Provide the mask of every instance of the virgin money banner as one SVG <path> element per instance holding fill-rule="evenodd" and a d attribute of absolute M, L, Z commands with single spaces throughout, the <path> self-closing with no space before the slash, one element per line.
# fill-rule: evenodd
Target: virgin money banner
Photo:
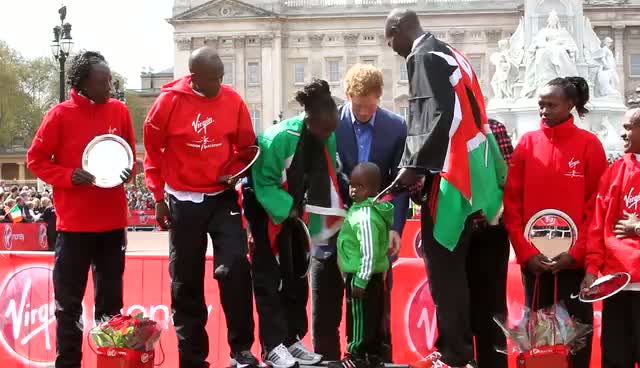
<path fill-rule="evenodd" d="M 0 229 L 3 235 L 2 242 L 0 246 L 0 250 L 5 251 L 30 251 L 47 250 L 48 246 L 47 241 L 47 225 L 43 223 L 0 223 Z"/>
<path fill-rule="evenodd" d="M 128 226 L 133 227 L 154 227 L 158 224 L 155 219 L 155 210 L 130 210 L 128 218 Z"/>
<path fill-rule="evenodd" d="M 0 367 L 5 368 L 44 367 L 52 365 L 55 358 L 55 326 L 52 275 L 52 254 L 48 252 L 0 252 Z M 413 256 L 399 259 L 393 266 L 394 284 L 392 291 L 392 331 L 395 362 L 405 363 L 421 359 L 433 349 L 437 336 L 437 328 L 434 304 L 429 291 L 429 281 L 426 275 L 423 261 L 414 255 L 420 250 L 418 228 L 413 228 L 417 233 L 404 236 L 403 253 L 412 249 Z M 170 294 L 167 256 L 141 255 L 128 255 L 124 280 L 124 314 L 142 313 L 162 323 L 169 321 L 161 339 L 166 355 L 165 367 L 178 367 L 177 342 L 170 316 Z M 212 259 L 208 259 L 205 292 L 209 318 L 207 326 L 210 342 L 209 362 L 214 366 L 227 366 L 229 358 L 224 317 L 219 301 L 217 285 L 212 276 Z M 516 320 L 522 317 L 523 296 L 519 266 L 512 262 L 509 267 L 508 284 L 508 302 L 510 318 Z M 95 325 L 92 316 L 94 311 L 92 282 L 91 277 L 88 282 L 86 296 L 83 303 L 84 313 L 82 317 L 85 334 Z M 85 341 L 83 367 L 96 367 L 96 359 Z M 600 367 L 599 346 L 599 328 L 596 332 L 592 367 Z M 596 312 L 595 321 L 599 326 L 600 313 Z M 259 355 L 257 342 L 253 348 L 254 354 Z M 344 348 L 344 326 L 341 326 L 341 333 Z M 304 341 L 310 345 L 309 336 Z M 162 356 L 158 351 L 156 361 Z"/>

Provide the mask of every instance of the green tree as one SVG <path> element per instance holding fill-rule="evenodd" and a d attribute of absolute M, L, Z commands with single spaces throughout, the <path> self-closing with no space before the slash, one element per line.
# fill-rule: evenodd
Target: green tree
<path fill-rule="evenodd" d="M 27 102 L 27 97 L 21 90 L 19 74 L 22 64 L 22 59 L 20 55 L 12 49 L 4 42 L 0 39 L 0 84 L 3 88 L 0 88 L 0 145 L 5 146 L 11 143 L 16 119 L 18 114 Z"/>
<path fill-rule="evenodd" d="M 35 59 L 23 61 L 19 76 L 21 89 L 28 99 L 25 107 L 16 115 L 16 123 L 12 130 L 14 135 L 23 139 L 28 146 L 31 142 L 32 138 L 40 124 L 45 113 L 57 102 L 58 94 L 58 71 L 54 62 L 51 58 L 40 57 Z"/>

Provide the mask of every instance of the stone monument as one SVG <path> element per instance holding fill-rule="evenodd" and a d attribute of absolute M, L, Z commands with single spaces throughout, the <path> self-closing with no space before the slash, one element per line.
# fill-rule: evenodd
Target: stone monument
<path fill-rule="evenodd" d="M 589 82 L 591 99 L 588 108 L 592 111 L 582 121 L 576 116 L 576 125 L 597 133 L 609 153 L 621 150 L 622 146 L 619 137 L 623 115 L 626 110 L 619 87 L 615 56 L 611 49 L 613 42 L 609 37 L 601 41 L 593 30 L 589 19 L 583 15 L 583 0 L 525 0 L 525 14 L 516 30 L 509 39 L 503 39 L 498 42 L 498 51 L 492 54 L 490 60 L 497 67 L 491 83 L 494 96 L 487 105 L 488 115 L 504 123 L 516 139 L 529 131 L 539 128 L 540 119 L 537 107 L 538 90 L 550 80 L 558 77 L 581 76 Z"/>

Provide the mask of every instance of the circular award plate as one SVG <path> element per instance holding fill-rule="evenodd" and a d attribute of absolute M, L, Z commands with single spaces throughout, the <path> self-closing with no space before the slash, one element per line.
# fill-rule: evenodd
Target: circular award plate
<path fill-rule="evenodd" d="M 524 234 L 526 239 L 546 257 L 552 259 L 562 253 L 567 252 L 576 242 L 578 235 L 578 229 L 571 217 L 565 213 L 561 211 L 553 209 L 547 209 L 538 212 L 531 217 L 526 225 Z"/>
<path fill-rule="evenodd" d="M 591 303 L 605 299 L 614 295 L 621 291 L 629 284 L 631 277 L 628 273 L 622 272 L 606 275 L 597 279 L 587 290 L 583 290 L 579 295 L 579 300 L 587 303 Z"/>
<path fill-rule="evenodd" d="M 132 150 L 128 143 L 124 139 L 119 136 L 111 134 L 96 136 L 85 148 L 82 158 L 82 168 L 86 171 L 95 176 L 95 186 L 103 188 L 112 188 L 123 184 L 121 175 L 125 169 L 132 169 L 134 164 L 134 158 Z"/>

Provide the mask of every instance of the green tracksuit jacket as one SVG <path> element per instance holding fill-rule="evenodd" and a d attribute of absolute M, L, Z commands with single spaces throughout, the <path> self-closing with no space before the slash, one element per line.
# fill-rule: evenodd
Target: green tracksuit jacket
<path fill-rule="evenodd" d="M 337 246 L 339 266 L 342 272 L 354 274 L 354 283 L 357 287 L 365 289 L 372 274 L 386 272 L 389 266 L 389 261 L 387 255 L 390 228 L 393 222 L 394 207 L 390 202 L 380 203 L 374 203 L 372 197 L 362 202 L 353 204 L 346 217 L 339 234 Z"/>

